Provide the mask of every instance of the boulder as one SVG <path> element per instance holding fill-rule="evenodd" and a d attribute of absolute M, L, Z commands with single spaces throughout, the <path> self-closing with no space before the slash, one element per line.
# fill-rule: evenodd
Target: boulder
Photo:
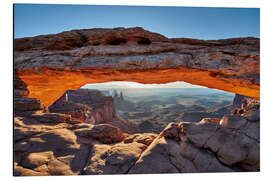
<path fill-rule="evenodd" d="M 146 145 L 139 143 L 135 142 L 127 144 L 121 143 L 112 146 L 100 145 L 94 145 L 94 146 L 91 152 L 91 157 L 88 162 L 88 164 L 84 170 L 84 174 L 88 175 L 91 174 L 126 174 L 129 170 L 135 163 L 138 159 L 141 153 L 145 148 L 146 150 Z"/>
<path fill-rule="evenodd" d="M 90 137 L 98 140 L 106 144 L 109 144 L 122 141 L 124 138 L 125 137 L 120 129 L 111 125 L 107 124 L 97 124 L 99 125 L 94 125 L 87 128 L 83 128 L 76 130 L 75 131 L 76 135 L 79 136 L 86 137 Z"/>

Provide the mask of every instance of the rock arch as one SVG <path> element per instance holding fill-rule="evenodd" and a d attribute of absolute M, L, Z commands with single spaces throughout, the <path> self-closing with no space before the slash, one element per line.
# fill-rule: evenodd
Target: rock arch
<path fill-rule="evenodd" d="M 183 81 L 194 84 L 236 93 L 256 98 L 260 98 L 260 68 L 259 39 L 250 37 L 218 40 L 200 40 L 183 38 L 169 39 L 159 34 L 150 32 L 138 27 L 136 28 L 127 28 L 75 30 L 52 35 L 45 35 L 28 38 L 15 39 L 14 48 L 14 68 L 19 77 L 26 83 L 29 91 L 29 97 L 33 97 L 41 100 L 46 106 L 50 105 L 62 95 L 66 90 L 71 89 L 75 90 L 86 84 L 113 81 L 133 81 L 143 83 L 165 83 L 177 81 Z M 119 43 L 108 44 L 108 39 L 126 40 Z M 147 46 L 138 43 L 138 40 L 144 40 L 147 39 Z"/>

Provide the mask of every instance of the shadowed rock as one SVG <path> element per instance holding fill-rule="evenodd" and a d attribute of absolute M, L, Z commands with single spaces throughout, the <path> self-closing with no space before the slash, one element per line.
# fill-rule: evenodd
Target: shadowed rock
<path fill-rule="evenodd" d="M 197 172 L 223 172 L 246 171 L 259 171 L 259 164 L 260 160 L 259 151 L 259 141 L 253 136 L 248 135 L 244 132 L 245 126 L 232 126 L 232 124 L 218 125 L 214 122 L 202 120 L 200 123 L 171 123 L 151 144 L 142 154 L 134 166 L 130 169 L 129 173 L 135 174 L 140 173 L 156 173 Z M 259 128 L 254 126 L 253 125 L 254 130 L 258 136 L 259 132 Z M 234 121 L 231 117 L 228 121 Z M 239 127 L 237 131 L 233 128 Z"/>

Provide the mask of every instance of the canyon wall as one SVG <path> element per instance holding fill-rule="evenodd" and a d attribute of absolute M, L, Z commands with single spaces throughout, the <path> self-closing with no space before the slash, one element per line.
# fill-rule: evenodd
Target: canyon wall
<path fill-rule="evenodd" d="M 100 91 L 97 90 L 79 89 L 77 90 L 69 90 L 64 93 L 61 97 L 48 108 L 51 113 L 58 113 L 71 115 L 72 121 L 75 123 L 103 124 L 110 124 L 120 128 L 124 132 L 130 133 L 134 133 L 138 131 L 138 129 L 135 124 L 130 121 L 126 120 L 122 118 L 117 114 L 115 109 L 113 97 L 108 96 L 104 96 Z"/>
<path fill-rule="evenodd" d="M 80 119 L 82 123 L 83 122 L 94 124 L 103 123 L 107 123 L 113 120 L 116 116 L 115 109 L 112 97 L 105 97 L 100 91 L 96 90 L 78 89 L 80 90 L 73 91 L 75 90 L 69 90 L 55 102 L 49 107 L 50 112 L 70 114 L 73 118 Z"/>
<path fill-rule="evenodd" d="M 66 91 L 70 89 L 75 90 L 86 84 L 93 83 L 99 83 L 111 81 L 134 81 L 142 83 L 165 83 L 179 81 L 184 81 L 190 83 L 223 90 L 251 97 L 260 98 L 260 46 L 259 39 L 250 37 L 246 38 L 238 38 L 218 40 L 201 40 L 182 38 L 170 39 L 156 33 L 153 33 L 137 27 L 138 28 L 93 29 L 77 30 L 69 31 L 57 34 L 39 36 L 28 38 L 15 39 L 14 44 L 14 67 L 19 76 L 27 85 L 29 92 L 29 97 L 40 99 L 46 106 L 50 106 L 54 102 Z"/>

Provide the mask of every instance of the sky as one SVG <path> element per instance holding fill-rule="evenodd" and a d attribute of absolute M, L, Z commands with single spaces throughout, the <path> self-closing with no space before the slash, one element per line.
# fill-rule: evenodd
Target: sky
<path fill-rule="evenodd" d="M 133 27 L 140 26 L 147 30 L 162 34 L 169 38 L 184 37 L 202 39 L 219 39 L 237 37 L 245 37 L 247 36 L 260 37 L 260 10 L 257 8 L 220 8 L 186 7 L 162 7 L 140 6 L 106 6 L 102 5 L 98 6 L 92 5 L 66 5 L 44 4 L 14 4 L 14 34 L 15 38 L 28 37 L 44 34 L 48 34 L 57 33 L 74 29 L 103 28 L 128 27 Z"/>

